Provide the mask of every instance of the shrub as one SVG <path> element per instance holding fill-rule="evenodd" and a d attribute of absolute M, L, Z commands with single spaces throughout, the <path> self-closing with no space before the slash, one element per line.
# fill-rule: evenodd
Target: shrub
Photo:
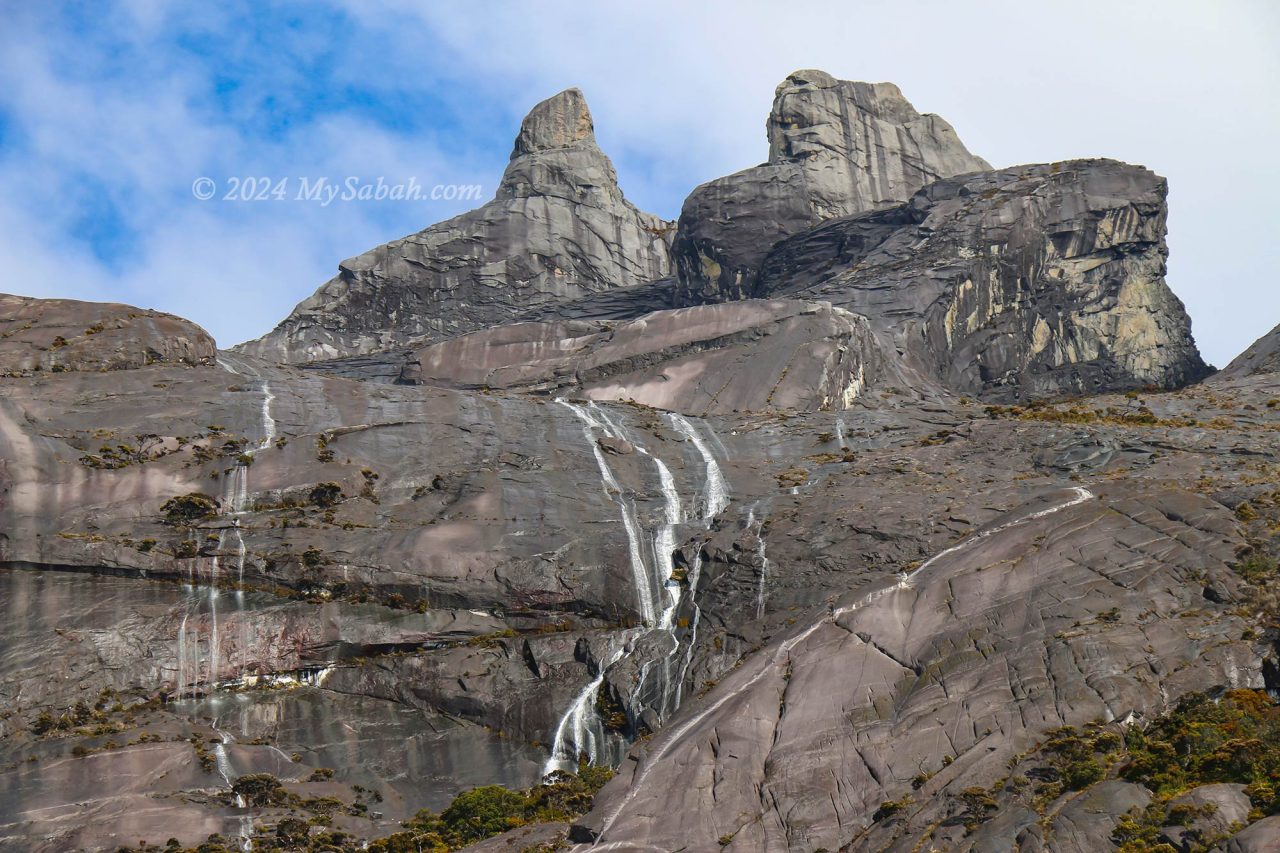
<path fill-rule="evenodd" d="M 1122 770 L 1122 777 L 1148 786 L 1161 795 L 1171 796 L 1201 784 L 1224 782 L 1244 784 L 1256 808 L 1268 814 L 1280 812 L 1280 801 L 1275 792 L 1280 786 L 1280 708 L 1265 692 L 1250 690 L 1230 690 L 1217 702 L 1202 693 L 1185 695 L 1176 708 L 1143 730 L 1132 728 L 1127 734 L 1130 761 Z"/>
<path fill-rule="evenodd" d="M 220 505 L 218 501 L 207 494 L 194 492 L 177 496 L 166 501 L 161 507 L 161 511 L 164 515 L 167 522 L 171 524 L 187 524 L 213 516 L 218 512 Z"/>
<path fill-rule="evenodd" d="M 614 775 L 610 768 L 591 766 L 582 761 L 576 775 L 558 771 L 546 777 L 543 784 L 527 789 L 514 791 L 497 786 L 477 788 L 460 794 L 440 815 L 424 809 L 403 825 L 408 830 L 370 843 L 369 850 L 381 853 L 399 853 L 403 851 L 446 851 L 460 848 L 527 823 L 555 821 L 569 821 L 591 809 L 594 794 Z"/>
<path fill-rule="evenodd" d="M 284 804 L 288 800 L 288 795 L 279 779 L 272 775 L 263 773 L 241 776 L 232 784 L 232 792 L 236 795 L 243 798 L 250 805 L 260 807 Z"/>
<path fill-rule="evenodd" d="M 321 508 L 333 507 L 343 500 L 345 496 L 340 485 L 332 481 L 319 484 L 312 488 L 308 498 L 310 503 Z"/>
<path fill-rule="evenodd" d="M 526 802 L 525 797 L 518 793 L 496 785 L 477 788 L 459 795 L 440 815 L 440 819 L 452 836 L 465 843 L 472 843 L 522 825 L 526 822 L 525 810 Z"/>

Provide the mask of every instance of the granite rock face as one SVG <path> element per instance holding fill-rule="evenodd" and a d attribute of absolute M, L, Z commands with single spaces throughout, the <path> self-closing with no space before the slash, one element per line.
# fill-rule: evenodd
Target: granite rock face
<path fill-rule="evenodd" d="M 753 296 L 825 299 L 868 317 L 875 328 L 886 333 L 905 362 L 957 392 L 1011 400 L 1148 387 L 1175 389 L 1209 373 L 1194 345 L 1185 308 L 1165 284 L 1166 182 L 1146 169 L 1108 160 L 1087 160 L 1007 169 L 936 181 L 900 207 L 835 220 L 777 245 L 763 262 Z"/>
<path fill-rule="evenodd" d="M 1280 372 L 1280 325 L 1253 344 L 1220 372 L 1222 377 L 1237 377 L 1260 373 Z"/>
<path fill-rule="evenodd" d="M 724 414 L 734 411 L 799 410 L 844 410 L 879 376 L 883 361 L 865 319 L 825 303 L 756 300 L 656 312 L 626 323 L 578 321 L 516 324 L 474 333 L 417 350 L 402 378 L 411 383 L 470 389 L 519 390 L 590 399 L 624 401 L 693 415 Z"/>
<path fill-rule="evenodd" d="M 191 322 L 169 314 L 117 304 L 84 302 L 75 300 L 48 300 L 0 294 L 0 373 L 8 375 L 28 375 L 33 372 L 94 371 L 126 370 L 159 363 L 192 365 L 210 363 L 216 355 L 215 343 L 208 333 Z"/>
<path fill-rule="evenodd" d="M 523 126 L 497 201 L 361 259 L 248 354 L 218 351 L 194 325 L 132 308 L 9 298 L 0 338 L 0 851 L 114 850 L 143 841 L 197 846 L 215 832 L 239 849 L 328 844 L 352 852 L 477 785 L 528 786 L 585 758 L 620 769 L 584 817 L 498 835 L 476 849 L 560 848 L 567 837 L 604 851 L 1111 851 L 1117 828 L 1154 798 L 1108 758 L 1072 791 L 1047 750 L 1066 725 L 1113 739 L 1163 716 L 1190 693 L 1280 689 L 1279 575 L 1280 378 L 1264 355 L 1205 380 L 1182 307 L 1164 285 L 1164 180 L 1141 168 L 1099 159 L 950 176 L 968 157 L 936 119 L 916 115 L 895 90 L 800 72 L 783 85 L 770 127 L 772 170 L 744 180 L 735 222 L 712 220 L 755 257 L 730 279 L 672 277 L 661 225 L 625 205 L 574 90 L 536 107 Z M 1199 824 L 1155 828 L 1175 848 L 1211 835 L 1229 852 L 1276 849 L 1276 818 L 1260 820 L 1237 783 L 1182 791 Z M 245 800 L 235 780 L 270 773 L 286 793 L 271 801 Z M 1070 401 L 1011 407 L 973 402 L 1066 396 Z M 731 236 L 773 222 L 768 239 Z M 302 370 L 277 360 L 328 358 Z"/>
<path fill-rule="evenodd" d="M 660 848 L 710 849 L 720 838 L 730 850 L 795 849 L 911 850 L 923 838 L 941 850 L 951 847 L 947 793 L 995 784 L 1047 728 L 1158 714 L 1164 702 L 1159 683 L 1143 674 L 1152 647 L 1181 678 L 1227 684 L 1259 665 L 1246 649 L 1209 651 L 1167 617 L 1203 602 L 1202 588 L 1179 580 L 1190 567 L 1212 564 L 1209 582 L 1233 599 L 1231 515 L 1213 503 L 1185 493 L 1074 488 L 1045 495 L 890 583 L 875 583 L 837 599 L 825 616 L 807 618 L 723 679 L 701 702 L 632 754 L 586 824 L 603 842 L 641 839 Z M 1242 626 L 1224 611 L 1196 624 L 1195 635 L 1229 640 Z M 909 795 L 915 800 L 903 819 L 874 823 L 870 817 L 883 803 Z M 1148 614 L 1110 630 L 1098 615 L 1115 606 L 1123 613 Z M 1148 551 L 1152 530 L 1185 544 Z M 1077 558 L 1105 541 L 1106 566 Z"/>
<path fill-rule="evenodd" d="M 1155 424 L 1002 419 L 950 398 L 864 392 L 842 411 L 727 412 L 701 419 L 616 403 L 551 403 L 523 393 L 377 385 L 275 367 L 225 353 L 216 367 L 156 365 L 111 374 L 72 372 L 0 379 L 0 523 L 5 642 L 0 653 L 0 692 L 13 716 L 0 722 L 1 837 L 24 850 L 36 836 L 96 850 L 177 833 L 189 845 L 215 830 L 234 838 L 246 818 L 269 833 L 277 816 L 226 804 L 227 781 L 193 754 L 138 741 L 141 735 L 222 740 L 233 773 L 267 772 L 301 786 L 319 768 L 336 768 L 333 793 L 349 797 L 354 784 L 382 792 L 381 815 L 347 827 L 361 839 L 395 831 L 395 821 L 477 784 L 533 785 L 578 697 L 595 696 L 581 740 L 623 773 L 578 831 L 597 830 L 624 798 L 614 826 L 708 850 L 732 832 L 741 850 L 774 844 L 907 850 L 940 819 L 932 846 L 964 850 L 956 797 L 1007 774 L 1008 759 L 1063 722 L 1153 716 L 1188 691 L 1264 684 L 1266 642 L 1247 639 L 1251 606 L 1231 565 L 1245 543 L 1231 507 L 1270 491 L 1255 480 L 1256 455 L 1278 453 L 1268 374 L 1148 398 Z M 1013 794 L 973 841 L 1067 851 L 1060 839 L 1078 837 L 1102 845 L 1123 803 L 1101 790 L 1077 807 L 1063 801 L 1050 838 Z M 107 688 L 136 699 L 166 697 L 112 736 L 63 731 L 32 737 L 37 713 L 63 714 Z M 86 790 L 68 782 L 73 744 L 104 751 L 89 758 L 136 781 L 127 788 Z M 170 519 L 166 501 L 197 491 L 222 503 L 206 518 Z M 880 804 L 910 792 L 929 807 L 895 822 L 870 821 Z M 656 790 L 712 798 L 699 809 L 649 803 Z M 160 439 L 130 456 L 107 451 L 144 431 Z M 1127 404 L 1120 396 L 1090 402 L 1101 411 Z M 658 732 L 624 761 L 632 737 Z M 1215 483 L 1208 495 L 1170 484 Z M 937 770 L 920 796 L 911 780 Z"/>
<path fill-rule="evenodd" d="M 596 144 L 590 112 L 581 91 L 570 88 L 535 106 L 523 122 L 495 198 L 484 206 L 343 262 L 338 275 L 301 304 L 273 332 L 238 347 L 241 352 L 280 362 L 307 362 L 389 349 L 413 340 L 436 340 L 501 323 L 530 308 L 664 277 L 669 269 L 669 223 L 637 209 L 623 198 L 613 166 Z"/>
<path fill-rule="evenodd" d="M 807 70 L 794 73 L 779 85 L 766 127 L 769 144 L 769 162 L 702 185 L 688 197 L 681 212 L 673 250 L 679 280 L 678 299 L 684 304 L 740 298 L 749 294 L 760 262 L 773 243 L 830 219 L 901 203 L 926 184 L 961 173 L 990 169 L 989 164 L 967 151 L 949 124 L 935 115 L 920 115 L 893 84 L 840 81 L 821 71 Z"/>

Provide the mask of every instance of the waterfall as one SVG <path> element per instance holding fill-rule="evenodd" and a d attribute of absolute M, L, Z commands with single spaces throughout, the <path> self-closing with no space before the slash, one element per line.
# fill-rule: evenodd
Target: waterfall
<path fill-rule="evenodd" d="M 696 647 L 701 611 L 696 601 L 697 586 L 700 576 L 702 561 L 701 548 L 696 553 L 688 575 L 691 602 L 693 607 L 693 615 L 691 619 L 684 658 L 678 678 L 674 680 L 674 697 L 671 701 L 663 700 L 668 715 L 678 710 L 682 700 L 683 686 L 688 674 Z"/>
<path fill-rule="evenodd" d="M 271 405 L 275 398 L 269 382 L 264 379 L 261 385 L 262 398 L 261 415 L 263 437 L 257 445 L 245 452 L 250 461 L 238 463 L 232 472 L 227 504 L 232 514 L 232 532 L 236 541 L 236 580 L 237 586 L 236 601 L 239 606 L 243 601 L 243 582 L 247 551 L 243 536 L 240 517 L 248 510 L 249 490 L 249 466 L 257 453 L 271 446 L 277 434 L 277 425 L 271 413 Z M 241 618 L 241 651 L 248 649 L 248 621 Z M 219 541 L 219 548 L 224 547 L 225 531 Z M 242 659 L 241 668 L 245 665 Z"/>
<path fill-rule="evenodd" d="M 176 681 L 177 693 L 179 700 L 185 695 L 187 687 L 186 660 L 187 654 L 186 646 L 187 622 L 189 614 L 184 611 L 180 624 L 177 641 L 177 660 Z"/>
<path fill-rule="evenodd" d="M 654 585 L 643 558 L 641 547 L 641 530 L 636 515 L 634 502 L 625 496 L 621 487 L 606 460 L 593 430 L 614 438 L 625 440 L 606 417 L 598 418 L 593 415 L 598 409 L 589 412 L 582 407 L 564 400 L 557 400 L 583 422 L 583 431 L 592 449 L 600 473 L 605 494 L 612 501 L 618 504 L 625 532 L 627 536 L 631 570 L 638 610 L 645 623 L 653 625 L 657 617 Z"/>
<path fill-rule="evenodd" d="M 754 524 L 756 528 L 755 534 L 757 539 L 757 555 L 760 562 L 760 566 L 756 599 L 756 620 L 762 619 L 764 614 L 766 595 L 766 585 L 768 577 L 769 561 L 766 552 L 766 545 L 763 532 L 764 519 L 756 520 L 754 506 L 749 512 L 747 522 L 748 530 Z"/>
<path fill-rule="evenodd" d="M 214 746 L 215 764 L 219 774 L 228 788 L 233 788 L 237 776 L 226 750 L 226 746 L 234 742 L 233 736 L 219 727 L 219 721 L 215 718 L 212 727 L 219 736 L 219 742 Z M 252 815 L 241 815 L 239 822 L 239 846 L 242 851 L 252 851 L 253 822 Z M 235 794 L 235 806 L 240 809 L 246 809 L 248 805 L 242 794 Z"/>
<path fill-rule="evenodd" d="M 703 458 L 705 469 L 704 506 L 703 521 L 709 523 L 712 517 L 724 511 L 729 503 L 729 489 L 716 458 L 691 422 L 681 414 L 668 413 L 667 417 L 678 432 L 687 438 Z"/>
<path fill-rule="evenodd" d="M 262 438 L 255 446 L 245 451 L 246 461 L 238 461 L 228 474 L 223 491 L 223 505 L 231 517 L 231 527 L 221 529 L 218 538 L 218 554 L 226 550 L 228 534 L 235 537 L 237 591 L 235 597 L 236 611 L 240 609 L 243 599 L 242 586 L 247 553 L 239 518 L 248 510 L 249 492 L 249 467 L 257 453 L 271 446 L 277 434 L 277 426 L 271 412 L 271 405 L 275 398 L 268 380 L 262 379 L 260 386 L 262 397 L 260 409 Z M 210 581 L 208 597 L 211 623 L 208 669 L 208 684 L 210 691 L 218 684 L 220 645 L 218 603 L 219 591 L 217 585 L 221 567 L 220 556 L 213 556 L 210 568 Z M 182 658 L 186 650 L 185 627 L 186 619 L 185 615 L 179 637 L 179 697 L 185 692 L 185 662 Z M 218 357 L 217 363 L 224 369 L 236 375 L 246 375 L 247 368 L 231 356 Z M 247 621 L 241 618 L 241 649 L 247 649 Z M 198 639 L 193 645 L 197 656 L 195 666 L 199 666 L 198 653 Z"/>
<path fill-rule="evenodd" d="M 219 559 L 216 555 L 211 562 L 210 574 L 209 597 L 211 628 L 209 658 L 209 673 L 208 682 L 211 691 L 218 682 L 219 631 L 218 626 L 217 598 L 219 593 L 217 588 Z"/>
<path fill-rule="evenodd" d="M 674 572 L 673 553 L 675 549 L 675 527 L 682 522 L 681 503 L 674 480 L 669 470 L 662 460 L 654 456 L 653 460 L 658 471 L 665 504 L 665 517 L 654 538 L 655 559 L 657 563 L 657 573 L 667 593 L 667 601 L 659 620 L 659 629 L 671 631 L 680 598 L 680 584 L 673 579 Z"/>
<path fill-rule="evenodd" d="M 638 610 L 645 624 L 636 638 L 660 632 L 670 637 L 670 651 L 662 656 L 660 694 L 655 711 L 664 716 L 678 706 L 680 693 L 671 672 L 681 653 L 674 623 L 683 590 L 675 578 L 674 554 L 677 527 L 686 520 L 677 482 L 665 462 L 638 442 L 621 423 L 593 402 L 583 406 L 562 399 L 555 401 L 570 410 L 581 423 L 596 462 L 605 496 L 618 505 L 626 536 Z M 592 761 L 599 759 L 606 734 L 595 710 L 595 699 L 604 679 L 606 670 L 634 648 L 630 642 L 608 653 L 591 682 L 584 687 L 558 722 L 553 747 L 543 773 L 576 767 L 577 754 L 585 752 Z M 647 564 L 642 546 L 643 530 L 638 519 L 634 499 L 625 493 L 599 445 L 601 435 L 626 442 L 654 465 L 663 499 L 663 514 L 651 538 L 652 565 Z M 729 504 L 728 487 L 712 449 L 688 419 L 675 413 L 666 415 L 675 430 L 685 437 L 703 459 L 705 470 L 701 521 L 706 525 Z M 636 717 L 643 708 L 644 687 L 656 660 L 642 663 L 629 712 Z M 701 564 L 700 556 L 689 584 L 694 593 Z M 681 681 L 690 666 L 691 648 L 681 669 Z M 701 617 L 695 601 L 694 626 Z M 659 612 L 657 596 L 664 596 Z M 677 689 L 673 698 L 673 681 Z"/>
<path fill-rule="evenodd" d="M 601 756 L 605 733 L 596 711 L 595 699 L 603 683 L 607 668 L 617 662 L 628 649 L 628 644 L 624 642 L 616 650 L 610 645 L 605 661 L 599 662 L 595 677 L 575 697 L 568 710 L 562 717 L 557 727 L 550 755 L 542 770 L 544 776 L 558 770 L 573 772 L 578 768 L 578 756 L 585 753 L 590 763 L 595 763 Z"/>
<path fill-rule="evenodd" d="M 757 671 L 729 689 L 722 689 L 718 698 L 678 725 L 665 731 L 655 741 L 637 769 L 626 792 L 603 818 L 596 843 L 603 842 L 613 823 L 643 787 L 652 768 L 660 764 L 672 747 L 734 698 L 748 691 L 788 659 L 792 650 L 823 626 L 863 608 L 893 593 L 913 588 L 917 577 L 941 559 L 971 547 L 983 539 L 1034 520 L 1046 517 L 1093 499 L 1095 495 L 1083 487 L 1072 487 L 1073 498 L 988 529 L 938 553 L 913 570 L 899 574 L 893 584 L 867 593 L 849 604 L 831 610 L 825 617 L 792 634 L 776 646 L 772 655 L 766 660 L 763 652 L 748 661 Z"/>

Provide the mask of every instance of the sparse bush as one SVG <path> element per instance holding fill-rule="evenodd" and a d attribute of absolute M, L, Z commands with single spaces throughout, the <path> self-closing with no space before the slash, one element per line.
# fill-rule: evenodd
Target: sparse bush
<path fill-rule="evenodd" d="M 308 499 L 312 505 L 322 508 L 327 508 L 335 506 L 343 500 L 345 496 L 340 485 L 333 482 L 324 482 L 313 487 L 309 494 Z"/>
<path fill-rule="evenodd" d="M 220 505 L 218 501 L 207 494 L 193 492 L 171 498 L 161 505 L 161 511 L 169 524 L 187 524 L 208 518 L 214 515 L 219 511 Z"/>

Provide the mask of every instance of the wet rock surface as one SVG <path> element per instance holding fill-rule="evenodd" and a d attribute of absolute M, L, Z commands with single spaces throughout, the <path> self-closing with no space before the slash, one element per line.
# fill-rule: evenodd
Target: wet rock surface
<path fill-rule="evenodd" d="M 304 759 L 295 776 L 329 765 L 363 788 L 380 778 L 386 816 L 444 804 L 462 788 L 491 781 L 518 787 L 537 779 L 558 734 L 571 745 L 577 736 L 561 719 L 598 676 L 580 742 L 620 761 L 634 732 L 658 732 L 631 756 L 583 825 L 614 841 L 640 837 L 714 845 L 732 831 L 746 850 L 773 843 L 878 849 L 939 819 L 925 806 L 905 824 L 869 821 L 883 801 L 991 784 L 1009 758 L 1056 725 L 1157 713 L 1186 691 L 1262 684 L 1267 647 L 1249 637 L 1248 591 L 1232 567 L 1244 545 L 1234 504 L 1259 490 L 1277 449 L 1270 377 L 1224 380 L 1171 394 L 1100 398 L 1059 423 L 1068 406 L 1005 411 L 871 391 L 842 412 L 731 413 L 697 421 L 618 403 L 552 403 L 519 395 L 373 385 L 224 358 L 224 367 L 131 370 L 129 383 L 91 373 L 5 380 L 4 546 L 12 601 L 1 681 L 13 711 L 6 740 L 16 768 L 34 746 L 62 754 L 86 735 L 31 740 L 29 725 L 42 708 L 61 713 L 109 688 L 130 696 L 205 695 L 253 708 L 248 717 L 161 706 L 180 732 L 212 722 L 242 743 L 260 738 Z M 187 399 L 190 413 L 172 412 L 165 432 L 188 437 L 186 447 L 115 468 L 85 465 L 87 417 L 56 403 L 70 395 L 95 399 L 91 429 L 133 433 L 151 396 Z M 211 517 L 174 525 L 161 509 L 171 496 L 196 492 L 212 494 L 223 505 Z M 413 769 L 371 757 L 407 724 L 423 734 Z M 57 789 L 52 777 L 13 788 L 11 809 L 30 811 L 29 785 Z M 261 703 L 286 708 L 277 727 L 259 725 Z M 220 831 L 238 831 L 239 812 L 215 807 Z M 709 796 L 697 811 L 653 800 Z M 1036 835 L 1013 818 L 990 832 Z M 674 516 L 657 461 L 666 468 L 679 510 Z M 1102 837 L 1082 812 L 1071 831 Z M 224 788 L 217 773 L 182 790 Z M 72 815 L 48 832 L 87 831 Z M 252 750 L 240 761 L 237 774 L 261 767 Z M 910 787 L 919 773 L 935 773 L 920 794 Z M 43 679 L 51 654 L 65 675 Z M 671 542 L 670 582 L 658 555 Z M 1081 488 L 1096 496 L 1062 509 Z M 617 719 L 594 709 L 607 695 Z"/>
<path fill-rule="evenodd" d="M 770 122 L 771 169 L 798 180 L 726 179 L 747 213 L 715 224 L 744 276 L 671 277 L 664 228 L 622 201 L 578 93 L 561 93 L 529 114 L 496 202 L 356 261 L 272 334 L 238 352 L 222 352 L 185 321 L 116 306 L 13 301 L 1 342 L 0 523 L 0 850 L 114 850 L 140 842 L 349 850 L 399 831 L 406 850 L 435 845 L 412 816 L 487 784 L 545 792 L 544 776 L 614 765 L 617 777 L 531 828 L 511 814 L 475 850 L 583 844 L 602 850 L 1108 851 L 1139 831 L 1179 849 L 1268 850 L 1279 837 L 1264 788 L 1215 777 L 1170 790 L 1126 770 L 1128 734 L 1149 730 L 1198 695 L 1206 705 L 1246 700 L 1263 715 L 1278 684 L 1276 565 L 1280 552 L 1280 376 L 1262 354 L 1207 380 L 1180 304 L 1164 285 L 1164 181 L 1142 168 L 1096 160 L 990 171 L 890 88 L 801 72 L 785 82 Z M 97 310 L 120 321 L 54 348 L 48 331 L 96 324 Z M 778 240 L 743 237 L 771 220 Z M 887 159 L 859 160 L 874 138 Z"/>
<path fill-rule="evenodd" d="M 401 378 L 416 384 L 475 389 L 518 390 L 628 402 L 695 415 L 721 414 L 737 411 L 845 409 L 881 372 L 883 358 L 865 319 L 823 303 L 784 301 L 748 301 L 655 312 L 627 323 L 576 321 L 514 324 L 457 338 L 417 351 Z"/>

